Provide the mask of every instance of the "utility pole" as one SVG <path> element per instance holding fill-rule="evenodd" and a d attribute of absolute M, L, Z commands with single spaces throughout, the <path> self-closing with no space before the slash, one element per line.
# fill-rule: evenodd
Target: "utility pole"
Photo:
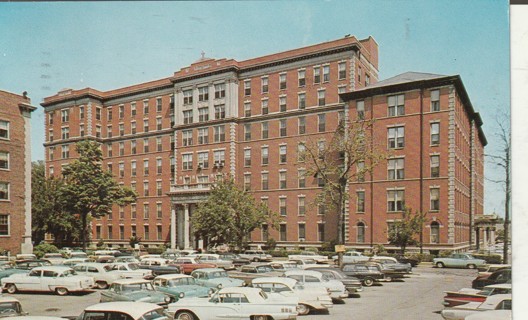
<path fill-rule="evenodd" d="M 504 238 L 503 259 L 503 263 L 508 265 L 508 257 L 509 235 L 509 227 L 510 223 L 509 221 L 510 211 L 509 213 L 510 203 L 511 190 L 510 183 L 510 145 L 511 137 L 509 134 L 508 139 L 508 143 L 505 149 L 505 155 L 506 159 L 505 164 L 506 178 L 505 182 L 506 186 L 505 203 L 505 209 L 504 232 Z"/>

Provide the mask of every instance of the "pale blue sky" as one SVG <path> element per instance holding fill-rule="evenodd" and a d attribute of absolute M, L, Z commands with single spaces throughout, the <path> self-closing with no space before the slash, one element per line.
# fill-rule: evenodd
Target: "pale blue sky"
<path fill-rule="evenodd" d="M 34 105 L 38 106 L 43 98 L 67 87 L 75 89 L 90 87 L 101 90 L 108 90 L 169 76 L 174 72 L 198 59 L 202 50 L 210 57 L 241 60 L 335 39 L 351 34 L 361 39 L 372 35 L 379 44 L 379 77 L 383 79 L 408 71 L 414 71 L 461 76 L 474 106 L 481 114 L 489 143 L 486 152 L 491 154 L 497 150 L 494 119 L 499 109 L 509 110 L 510 104 L 508 0 L 446 1 L 409 0 L 405 1 L 308 1 L 188 2 L 18 3 L 0 3 L 0 89 L 16 93 L 27 91 Z M 32 158 L 36 160 L 44 159 L 44 125 L 42 108 L 32 114 Z M 504 213 L 503 189 L 486 181 L 486 195 L 485 212 Z M 486 174 L 495 180 L 501 177 L 494 166 L 487 163 Z"/>

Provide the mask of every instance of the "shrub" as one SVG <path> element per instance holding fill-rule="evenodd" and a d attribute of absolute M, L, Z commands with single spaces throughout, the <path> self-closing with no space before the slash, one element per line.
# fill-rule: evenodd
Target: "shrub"
<path fill-rule="evenodd" d="M 490 254 L 472 254 L 474 258 L 481 259 L 485 260 L 487 264 L 501 264 L 502 262 L 502 258 L 500 255 Z"/>
<path fill-rule="evenodd" d="M 277 244 L 275 239 L 273 238 L 268 238 L 268 239 L 265 244 L 265 247 L 268 249 L 266 250 L 274 251 L 276 248 Z"/>
<path fill-rule="evenodd" d="M 34 247 L 33 252 L 37 257 L 37 258 L 41 258 L 47 253 L 59 253 L 59 249 L 54 245 L 46 243 L 42 243 Z"/>
<path fill-rule="evenodd" d="M 159 247 L 154 247 L 152 248 L 150 247 L 146 249 L 147 253 L 150 254 L 162 254 L 164 252 L 163 248 Z"/>

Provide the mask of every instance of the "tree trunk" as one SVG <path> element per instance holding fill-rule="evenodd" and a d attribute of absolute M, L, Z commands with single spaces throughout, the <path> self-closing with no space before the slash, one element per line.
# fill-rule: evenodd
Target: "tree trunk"
<path fill-rule="evenodd" d="M 503 263 L 508 265 L 508 257 L 509 235 L 509 218 L 510 196 L 510 152 L 509 147 L 506 150 L 506 158 L 505 165 L 506 177 L 506 181 L 505 208 L 504 231 L 504 238 L 503 259 Z"/>

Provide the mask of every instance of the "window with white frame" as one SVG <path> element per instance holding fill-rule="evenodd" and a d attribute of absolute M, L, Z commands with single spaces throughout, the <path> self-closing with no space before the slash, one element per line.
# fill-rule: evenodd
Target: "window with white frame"
<path fill-rule="evenodd" d="M 131 140 L 131 154 L 133 154 L 133 155 L 137 153 L 137 141 L 135 140 Z"/>
<path fill-rule="evenodd" d="M 287 162 L 287 146 L 285 145 L 280 145 L 279 148 L 279 163 L 283 164 Z"/>
<path fill-rule="evenodd" d="M 160 117 L 156 118 L 156 128 L 157 130 L 161 130 L 162 128 L 162 119 L 163 118 Z"/>
<path fill-rule="evenodd" d="M 404 194 L 405 194 L 404 190 L 387 190 L 387 209 L 389 212 L 402 211 L 404 210 Z"/>
<path fill-rule="evenodd" d="M 143 162 L 144 174 L 146 177 L 149 173 L 149 161 L 148 159 L 144 159 Z"/>
<path fill-rule="evenodd" d="M 244 124 L 244 140 L 246 141 L 250 141 L 251 139 L 251 124 Z"/>
<path fill-rule="evenodd" d="M 280 224 L 279 229 L 279 241 L 287 241 L 287 228 L 286 224 Z"/>
<path fill-rule="evenodd" d="M 49 135 L 48 137 L 50 138 L 48 138 L 50 142 L 53 142 L 54 141 L 54 137 L 53 130 L 49 130 Z M 2 129 L 0 129 L 0 136 L 2 133 Z M 2 138 L 1 136 L 0 138 Z"/>
<path fill-rule="evenodd" d="M 144 203 L 143 206 L 143 215 L 144 219 L 148 219 L 150 216 L 149 203 Z"/>
<path fill-rule="evenodd" d="M 107 157 L 111 158 L 113 155 L 113 145 L 112 143 L 108 143 L 107 146 Z"/>
<path fill-rule="evenodd" d="M 215 119 L 224 119 L 226 115 L 225 105 L 223 104 L 219 105 L 215 105 L 214 107 L 215 113 Z"/>
<path fill-rule="evenodd" d="M 363 120 L 365 117 L 365 111 L 364 102 L 363 100 L 359 100 L 358 102 L 357 100 L 356 107 L 357 113 L 357 117 L 359 120 Z"/>
<path fill-rule="evenodd" d="M 131 106 L 131 114 L 134 118 L 136 116 L 137 112 L 137 107 L 136 102 L 132 102 L 130 106 Z"/>
<path fill-rule="evenodd" d="M 306 186 L 306 170 L 304 169 L 299 169 L 298 172 L 298 187 L 301 188 L 305 188 Z"/>
<path fill-rule="evenodd" d="M 193 155 L 191 154 L 183 154 L 182 157 L 182 170 L 191 170 L 193 167 Z"/>
<path fill-rule="evenodd" d="M 269 174 L 268 172 L 265 172 L 261 173 L 261 186 L 262 190 L 268 190 L 269 188 Z"/>
<path fill-rule="evenodd" d="M 244 105 L 244 111 L 245 117 L 250 117 L 252 113 L 251 110 L 251 103 L 249 102 L 245 102 Z"/>
<path fill-rule="evenodd" d="M 269 123 L 266 121 L 265 121 L 261 123 L 261 138 L 263 139 L 267 139 L 269 136 Z"/>
<path fill-rule="evenodd" d="M 54 122 L 54 118 L 55 112 L 51 112 L 47 113 L 48 121 L 48 125 L 49 123 L 50 127 L 52 127 Z"/>
<path fill-rule="evenodd" d="M 119 119 L 123 119 L 124 117 L 124 105 L 119 105 L 118 110 Z"/>
<path fill-rule="evenodd" d="M 193 134 L 192 129 L 190 130 L 183 130 L 182 133 L 182 142 L 183 146 L 192 146 L 193 144 Z"/>
<path fill-rule="evenodd" d="M 9 236 L 10 234 L 10 216 L 7 214 L 0 214 L 0 236 Z"/>
<path fill-rule="evenodd" d="M 156 195 L 158 196 L 162 196 L 162 182 L 160 181 L 156 181 Z"/>
<path fill-rule="evenodd" d="M 306 237 L 306 227 L 304 222 L 300 223 L 298 223 L 298 233 L 299 241 L 305 241 Z"/>
<path fill-rule="evenodd" d="M 285 90 L 287 86 L 286 79 L 286 73 L 283 73 L 279 75 L 279 89 L 281 90 Z"/>
<path fill-rule="evenodd" d="M 146 118 L 143 122 L 143 128 L 144 132 L 149 132 L 149 120 L 147 119 Z M 121 124 L 120 127 L 122 126 Z"/>
<path fill-rule="evenodd" d="M 61 148 L 63 150 L 61 150 L 62 155 L 62 159 L 68 159 L 69 157 L 69 145 L 62 145 Z"/>
<path fill-rule="evenodd" d="M 143 141 L 144 153 L 148 153 L 149 151 L 149 138 L 147 138 L 143 139 Z"/>
<path fill-rule="evenodd" d="M 213 127 L 214 131 L 214 142 L 224 142 L 225 140 L 225 126 L 223 125 L 219 126 L 215 126 Z"/>
<path fill-rule="evenodd" d="M 63 127 L 65 128 L 61 128 L 61 138 L 64 139 L 68 139 L 69 137 L 69 133 L 70 131 L 68 127 Z"/>
<path fill-rule="evenodd" d="M 431 145 L 439 145 L 440 141 L 440 123 L 438 122 L 434 122 L 430 124 L 431 143 Z"/>
<path fill-rule="evenodd" d="M 214 85 L 215 95 L 215 99 L 220 99 L 225 97 L 225 84 L 223 83 L 219 83 L 221 84 L 216 84 Z"/>
<path fill-rule="evenodd" d="M 360 182 L 364 182 L 365 180 L 365 162 L 363 161 L 359 161 L 356 163 L 357 177 L 357 181 Z"/>
<path fill-rule="evenodd" d="M 85 128 L 84 124 L 80 124 L 79 127 L 79 135 L 80 137 L 84 137 L 85 133 Z"/>
<path fill-rule="evenodd" d="M 326 130 L 326 114 L 322 113 L 324 114 L 318 114 L 318 131 L 321 132 L 325 132 Z"/>
<path fill-rule="evenodd" d="M 305 196 L 299 196 L 298 199 L 298 215 L 300 216 L 304 216 L 306 213 L 306 200 Z"/>
<path fill-rule="evenodd" d="M 162 174 L 162 159 L 158 159 L 160 158 L 156 159 L 157 174 Z"/>
<path fill-rule="evenodd" d="M 245 173 L 244 176 L 244 191 L 248 191 L 251 190 L 251 174 L 249 173 Z"/>
<path fill-rule="evenodd" d="M 286 197 L 280 197 L 279 200 L 279 211 L 281 216 L 285 216 L 287 215 L 286 200 L 287 200 Z"/>
<path fill-rule="evenodd" d="M 301 135 L 306 133 L 306 118 L 305 116 L 301 116 L 299 117 L 298 118 L 298 133 Z"/>
<path fill-rule="evenodd" d="M 225 150 L 217 150 L 213 152 L 214 158 L 214 164 L 218 166 L 223 166 L 225 163 Z"/>
<path fill-rule="evenodd" d="M 144 115 L 147 115 L 149 112 L 149 102 L 148 100 L 144 100 L 143 103 L 143 111 Z"/>
<path fill-rule="evenodd" d="M 388 148 L 391 149 L 403 148 L 405 144 L 405 137 L 404 135 L 405 131 L 403 126 L 399 127 L 394 127 L 388 128 Z"/>
<path fill-rule="evenodd" d="M 287 120 L 285 119 L 280 119 L 279 122 L 280 136 L 283 137 L 287 136 Z"/>
<path fill-rule="evenodd" d="M 436 244 L 440 243 L 440 229 L 439 231 L 440 226 L 438 222 L 437 221 L 433 221 L 430 225 L 430 243 Z"/>
<path fill-rule="evenodd" d="M 113 136 L 113 129 L 112 125 L 108 125 L 107 128 L 107 138 L 112 138 Z"/>
<path fill-rule="evenodd" d="M 124 162 L 120 162 L 118 165 L 119 173 L 119 177 L 122 178 L 124 177 L 124 171 L 125 169 Z"/>
<path fill-rule="evenodd" d="M 430 156 L 430 173 L 431 177 L 439 177 L 440 175 L 440 160 L 439 162 L 440 156 L 438 155 L 434 155 Z"/>
<path fill-rule="evenodd" d="M 326 103 L 326 98 L 325 100 L 326 95 L 326 91 L 324 90 L 320 90 L 317 92 L 318 98 L 318 106 L 324 106 Z"/>
<path fill-rule="evenodd" d="M 156 98 L 156 110 L 157 112 L 161 112 L 162 110 L 162 99 L 163 98 L 160 97 Z"/>
<path fill-rule="evenodd" d="M 356 194 L 357 199 L 356 210 L 357 212 L 364 213 L 365 211 L 365 191 L 357 191 Z"/>
<path fill-rule="evenodd" d="M 440 90 L 432 90 L 431 93 L 431 111 L 433 112 L 440 111 Z"/>
<path fill-rule="evenodd" d="M 124 155 L 124 142 L 119 142 L 119 155 L 122 156 Z"/>
<path fill-rule="evenodd" d="M 440 198 L 439 200 L 440 194 L 440 189 L 436 187 L 432 188 L 430 188 L 430 210 L 432 211 L 436 211 L 440 210 Z"/>
<path fill-rule="evenodd" d="M 280 112 L 285 112 L 287 109 L 286 100 L 286 96 L 283 96 L 279 97 L 279 108 Z"/>
<path fill-rule="evenodd" d="M 301 141 L 298 145 L 297 152 L 297 158 L 298 162 L 303 162 L 305 161 L 306 153 L 306 145 L 302 142 Z"/>
<path fill-rule="evenodd" d="M 162 146 L 162 138 L 160 137 L 156 137 L 156 146 L 157 146 L 156 148 L 158 152 L 162 151 L 163 147 Z"/>
<path fill-rule="evenodd" d="M 209 120 L 209 108 L 207 107 L 200 107 L 202 108 L 198 108 L 199 120 L 199 122 L 204 122 Z"/>
<path fill-rule="evenodd" d="M 131 176 L 134 177 L 136 176 L 137 172 L 137 165 L 136 161 L 131 161 Z"/>
<path fill-rule="evenodd" d="M 267 147 L 262 147 L 261 150 L 261 154 L 262 162 L 261 160 L 262 165 L 267 165 L 269 162 L 269 148 Z"/>
<path fill-rule="evenodd" d="M 162 208 L 162 203 L 156 203 L 156 213 L 157 219 L 161 219 L 163 215 Z"/>
<path fill-rule="evenodd" d="M 245 80 L 244 83 L 244 92 L 245 96 L 247 96 L 251 95 L 251 80 Z"/>
<path fill-rule="evenodd" d="M 268 99 L 263 99 L 261 102 L 261 114 L 264 115 L 269 113 L 268 103 Z"/>
<path fill-rule="evenodd" d="M 304 87 L 306 83 L 306 71 L 303 69 L 298 71 L 298 86 L 300 87 Z"/>
<path fill-rule="evenodd" d="M 346 62 L 342 62 L 338 63 L 338 80 L 342 80 L 346 79 Z"/>
<path fill-rule="evenodd" d="M 338 91 L 337 91 L 340 104 L 341 103 L 345 102 L 344 101 L 341 96 L 341 94 L 345 93 L 346 91 L 346 85 L 340 85 L 342 86 L 338 86 Z"/>
<path fill-rule="evenodd" d="M 202 169 L 206 169 L 209 168 L 209 162 L 208 157 L 209 153 L 207 152 L 199 152 L 198 155 L 198 168 Z"/>
<path fill-rule="evenodd" d="M 4 182 L 0 181 L 0 200 L 10 200 L 10 185 L 8 182 Z"/>
<path fill-rule="evenodd" d="M 244 166 L 248 166 L 247 167 L 251 166 L 251 149 L 245 149 L 244 152 Z"/>
<path fill-rule="evenodd" d="M 396 159 L 388 159 L 388 180 L 399 180 L 404 179 L 404 158 L 400 158 Z"/>
<path fill-rule="evenodd" d="M 205 144 L 209 143 L 208 135 L 209 133 L 209 128 L 199 128 L 198 131 L 198 144 Z"/>
<path fill-rule="evenodd" d="M 183 123 L 185 124 L 189 124 L 193 123 L 193 110 L 184 110 L 183 113 Z"/>
<path fill-rule="evenodd" d="M 365 241 L 365 224 L 362 222 L 358 222 L 356 226 L 357 230 L 357 243 L 364 243 Z"/>
<path fill-rule="evenodd" d="M 188 105 L 193 103 L 193 90 L 191 89 L 187 90 L 184 90 L 183 93 L 183 103 L 184 105 Z"/>
<path fill-rule="evenodd" d="M 321 68 L 319 67 L 314 67 L 313 72 L 314 70 L 314 84 L 318 84 L 321 83 Z"/>
<path fill-rule="evenodd" d="M 280 171 L 279 174 L 279 189 L 286 189 L 287 187 L 287 178 L 286 171 Z"/>
<path fill-rule="evenodd" d="M 298 109 L 305 109 L 306 107 L 306 94 L 304 93 L 299 93 L 298 96 Z"/>
<path fill-rule="evenodd" d="M 392 117 L 395 116 L 400 116 L 405 114 L 405 101 L 404 94 L 400 94 L 402 95 L 398 95 L 390 96 L 388 98 L 388 116 Z"/>
<path fill-rule="evenodd" d="M 268 93 L 269 89 L 268 80 L 269 80 L 267 76 L 266 77 L 262 77 L 261 80 L 261 85 L 262 93 Z"/>
<path fill-rule="evenodd" d="M 54 159 L 54 157 L 55 147 L 50 147 L 48 153 L 48 157 L 49 161 L 53 161 Z M 8 163 L 7 166 L 9 167 Z"/>
<path fill-rule="evenodd" d="M 330 80 L 330 66 L 326 65 L 324 66 L 323 67 L 323 82 L 329 82 Z"/>
<path fill-rule="evenodd" d="M 131 206 L 131 219 L 136 219 L 137 217 L 137 205 L 136 203 L 132 203 Z"/>
<path fill-rule="evenodd" d="M 132 134 L 136 134 L 137 132 L 137 125 L 136 121 L 132 121 L 131 124 L 131 132 Z"/>
<path fill-rule="evenodd" d="M 80 106 L 79 109 L 79 119 L 81 119 L 81 120 L 85 118 L 85 110 L 84 106 Z"/>
<path fill-rule="evenodd" d="M 64 109 L 62 110 L 61 111 L 61 121 L 64 122 L 68 122 L 69 120 L 69 109 Z"/>

